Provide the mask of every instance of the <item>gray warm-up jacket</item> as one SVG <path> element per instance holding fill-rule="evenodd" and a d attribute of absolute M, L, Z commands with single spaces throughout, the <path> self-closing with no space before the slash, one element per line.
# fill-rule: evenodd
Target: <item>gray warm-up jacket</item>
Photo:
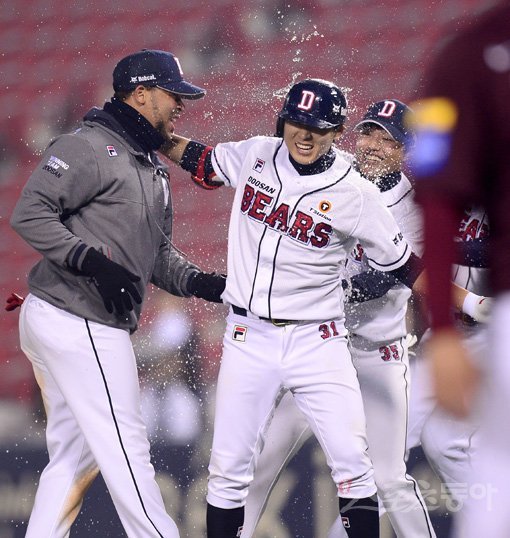
<path fill-rule="evenodd" d="M 172 228 L 172 211 L 167 169 L 154 153 L 147 155 L 137 150 L 114 129 L 108 128 L 108 122 L 116 122 L 111 116 L 103 116 L 104 122 L 94 121 L 94 115 L 99 116 L 106 114 L 98 109 L 88 115 L 78 130 L 73 133 L 60 136 L 51 142 L 25 186 L 11 218 L 11 226 L 32 246 L 44 256 L 31 270 L 28 281 L 30 292 L 53 305 L 78 316 L 110 326 L 135 331 L 142 306 L 135 304 L 134 311 L 123 316 L 107 313 L 103 301 L 91 279 L 80 274 L 81 263 L 88 249 L 92 246 L 142 279 L 136 285 L 142 298 L 149 282 L 177 296 L 189 296 L 186 283 L 197 268 L 180 255 L 170 243 Z"/>

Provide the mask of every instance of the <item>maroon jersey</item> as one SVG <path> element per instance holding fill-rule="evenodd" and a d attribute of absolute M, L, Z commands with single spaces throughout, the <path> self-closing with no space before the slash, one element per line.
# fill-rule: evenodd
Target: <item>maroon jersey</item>
<path fill-rule="evenodd" d="M 495 293 L 510 289 L 510 159 L 507 152 L 510 147 L 510 4 L 505 2 L 452 39 L 440 52 L 427 77 L 423 101 L 417 103 L 418 125 L 418 137 L 412 163 L 416 179 L 418 199 L 424 206 L 426 251 L 425 259 L 429 274 L 430 304 L 434 327 L 450 324 L 449 308 L 451 265 L 454 259 L 453 237 L 457 230 L 462 209 L 472 204 L 481 205 L 486 209 L 491 226 L 491 286 Z"/>

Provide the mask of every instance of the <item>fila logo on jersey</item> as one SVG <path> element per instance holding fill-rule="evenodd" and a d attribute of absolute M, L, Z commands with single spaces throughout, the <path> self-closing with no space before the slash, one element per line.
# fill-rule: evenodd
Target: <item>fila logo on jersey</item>
<path fill-rule="evenodd" d="M 239 526 L 236 534 L 236 538 L 242 537 L 241 536 L 243 530 L 243 526 Z"/>
<path fill-rule="evenodd" d="M 241 342 L 245 342 L 247 330 L 247 327 L 242 325 L 235 325 L 233 330 L 233 334 L 232 336 L 233 340 Z"/>
<path fill-rule="evenodd" d="M 265 161 L 259 158 L 257 158 L 253 167 L 253 170 L 260 173 L 263 169 L 265 164 Z"/>
<path fill-rule="evenodd" d="M 338 484 L 338 491 L 341 495 L 339 496 L 345 496 L 345 494 L 349 493 L 351 489 L 352 485 L 352 480 L 347 480 Z"/>
<path fill-rule="evenodd" d="M 273 202 L 273 197 L 263 192 L 256 190 L 250 185 L 246 184 L 241 203 L 241 212 L 252 219 L 260 222 L 272 229 L 276 230 L 287 235 L 292 239 L 305 244 L 310 244 L 314 247 L 319 248 L 324 248 L 329 244 L 333 229 L 331 225 L 321 221 L 316 223 L 311 215 L 298 210 L 293 217 L 291 222 L 292 211 L 288 204 L 282 203 L 277 207 L 270 210 L 268 215 L 265 212 L 266 208 L 270 207 Z"/>
<path fill-rule="evenodd" d="M 385 100 L 383 107 L 381 110 L 378 114 L 378 116 L 388 117 L 392 116 L 396 108 L 396 106 L 395 102 L 387 100 Z"/>
<path fill-rule="evenodd" d="M 350 528 L 350 521 L 348 517 L 344 516 L 342 516 L 342 523 L 345 529 L 346 528 Z"/>
<path fill-rule="evenodd" d="M 113 157 L 118 155 L 114 146 L 113 145 L 109 145 L 107 146 L 106 147 L 109 157 Z"/>

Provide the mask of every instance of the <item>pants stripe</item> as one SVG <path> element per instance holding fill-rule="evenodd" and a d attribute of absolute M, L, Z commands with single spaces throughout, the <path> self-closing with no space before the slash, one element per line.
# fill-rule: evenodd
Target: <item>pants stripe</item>
<path fill-rule="evenodd" d="M 86 318 L 85 321 L 89 337 L 104 384 L 109 403 L 111 413 L 117 433 L 119 442 L 123 453 L 139 499 L 142 508 L 145 515 L 160 537 L 164 538 L 160 531 L 157 528 L 147 513 L 146 509 L 144 504 L 135 478 L 126 452 L 124 446 L 114 411 L 106 379 L 104 373 L 94 342 L 91 332 L 88 320 Z"/>
<path fill-rule="evenodd" d="M 427 508 L 424 504 L 424 502 L 421 496 L 418 491 L 418 487 L 415 479 L 411 477 L 406 473 L 406 479 L 409 479 L 413 484 L 413 488 L 416 497 L 422 509 L 426 523 L 430 538 L 434 536 L 430 519 Z M 405 388 L 406 400 L 406 407 L 409 411 L 409 400 L 408 396 L 409 390 L 409 384 L 408 375 L 409 367 L 406 365 L 404 373 Z M 407 450 L 408 426 L 409 426 L 407 417 L 406 424 L 405 434 L 404 455 L 404 463 L 405 461 L 405 454 Z M 400 338 L 400 344 L 402 348 L 402 358 L 405 352 L 404 342 L 405 338 Z"/>

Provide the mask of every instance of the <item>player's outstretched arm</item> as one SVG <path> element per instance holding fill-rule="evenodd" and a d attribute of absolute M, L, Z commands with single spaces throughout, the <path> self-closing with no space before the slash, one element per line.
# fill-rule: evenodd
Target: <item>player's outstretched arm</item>
<path fill-rule="evenodd" d="M 346 299 L 348 303 L 359 303 L 379 298 L 386 294 L 389 290 L 399 282 L 394 276 L 387 272 L 383 272 L 370 268 L 369 270 L 353 275 L 351 278 L 342 280 L 342 286 L 344 290 Z"/>
<path fill-rule="evenodd" d="M 179 165 L 182 159 L 185 150 L 188 144 L 191 140 L 187 138 L 183 137 L 179 135 L 173 134 L 172 137 L 172 142 L 167 144 L 160 148 L 161 153 L 170 159 L 170 160 Z"/>
<path fill-rule="evenodd" d="M 451 286 L 452 304 L 458 311 L 468 315 L 475 321 L 482 323 L 486 323 L 489 317 L 492 305 L 492 298 L 481 296 L 467 290 L 452 282 Z M 416 280 L 412 287 L 413 292 L 417 293 L 426 299 L 427 293 L 427 274 L 424 270 Z"/>
<path fill-rule="evenodd" d="M 219 179 L 214 170 L 211 157 L 213 147 L 174 134 L 172 138 L 172 143 L 167 145 L 162 149 L 162 153 L 185 170 L 190 172 L 192 180 L 201 187 L 207 190 L 213 190 L 223 185 L 223 181 Z"/>
<path fill-rule="evenodd" d="M 348 302 L 363 302 L 381 297 L 385 294 L 397 283 L 402 283 L 411 288 L 414 293 L 426 298 L 427 292 L 427 273 L 420 258 L 413 253 L 403 266 L 393 271 L 383 272 L 372 269 L 355 275 L 348 280 L 343 280 L 342 284 Z M 478 295 L 463 288 L 452 282 L 452 303 L 457 310 L 469 316 L 478 322 L 484 323 L 488 321 L 492 304 L 491 298 Z"/>
<path fill-rule="evenodd" d="M 14 311 L 14 310 L 22 305 L 25 299 L 24 297 L 19 294 L 12 292 L 6 300 L 5 309 L 7 311 Z"/>

